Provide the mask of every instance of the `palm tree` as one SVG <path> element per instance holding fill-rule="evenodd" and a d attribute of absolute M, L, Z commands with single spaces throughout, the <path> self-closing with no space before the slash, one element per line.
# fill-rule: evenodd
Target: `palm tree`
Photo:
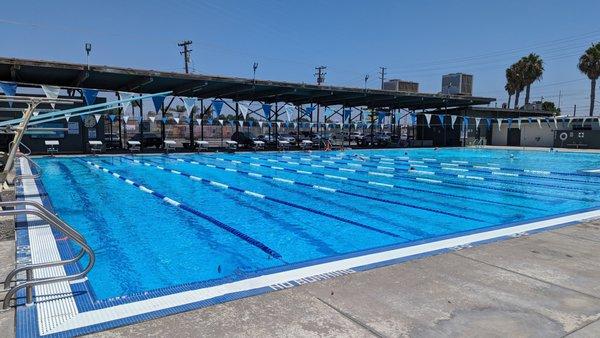
<path fill-rule="evenodd" d="M 506 81 L 505 90 L 507 91 L 508 95 L 508 99 L 507 108 L 510 108 L 512 95 L 514 95 L 515 94 L 514 75 L 511 68 L 507 68 L 506 71 Z"/>
<path fill-rule="evenodd" d="M 524 61 L 520 60 L 509 67 L 510 71 L 507 74 L 509 81 L 513 87 L 515 94 L 515 101 L 514 108 L 517 109 L 519 108 L 519 100 L 520 94 L 525 88 L 525 81 L 524 76 L 525 70 L 525 66 Z"/>
<path fill-rule="evenodd" d="M 522 58 L 521 61 L 523 64 L 523 72 L 524 84 L 526 87 L 525 105 L 529 103 L 530 95 L 530 86 L 536 81 L 540 80 L 544 71 L 543 62 L 540 56 L 531 52 L 530 54 Z"/>
<path fill-rule="evenodd" d="M 592 46 L 586 50 L 584 54 L 580 57 L 578 65 L 578 69 L 588 77 L 591 81 L 590 104 L 590 111 L 589 115 L 593 116 L 594 107 L 595 99 L 595 93 L 596 81 L 600 76 L 600 44 L 592 44 Z"/>

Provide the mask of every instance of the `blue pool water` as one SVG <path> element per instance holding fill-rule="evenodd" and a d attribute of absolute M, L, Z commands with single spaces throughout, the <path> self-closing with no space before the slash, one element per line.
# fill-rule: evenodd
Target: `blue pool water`
<path fill-rule="evenodd" d="M 297 153 L 256 153 L 150 156 L 122 157 L 36 158 L 43 169 L 42 181 L 56 212 L 85 236 L 98 256 L 89 279 L 96 296 L 103 299 L 187 283 L 226 278 L 240 278 L 261 270 L 397 244 L 406 243 L 598 206 L 600 177 L 583 171 L 600 168 L 600 154 L 466 149 L 411 149 L 395 150 Z M 177 202 L 166 203 L 164 197 Z"/>

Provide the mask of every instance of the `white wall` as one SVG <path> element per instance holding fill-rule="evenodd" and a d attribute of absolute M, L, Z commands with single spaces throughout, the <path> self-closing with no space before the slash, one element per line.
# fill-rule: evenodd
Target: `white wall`
<path fill-rule="evenodd" d="M 501 130 L 498 130 L 498 126 L 497 123 L 493 123 L 492 126 L 492 145 L 501 146 L 506 146 L 507 144 L 507 130 L 508 130 L 506 122 L 504 122 L 501 126 Z"/>
<path fill-rule="evenodd" d="M 554 127 L 551 121 L 552 128 L 549 128 L 545 122 L 542 122 L 542 128 L 535 122 L 530 125 L 524 122 L 521 127 L 521 146 L 540 147 L 552 147 L 554 142 Z"/>

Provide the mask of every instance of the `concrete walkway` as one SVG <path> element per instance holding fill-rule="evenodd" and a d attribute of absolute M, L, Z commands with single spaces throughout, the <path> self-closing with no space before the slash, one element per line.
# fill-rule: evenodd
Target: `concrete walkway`
<path fill-rule="evenodd" d="M 96 334 L 99 337 L 112 337 L 171 336 L 175 337 L 224 336 L 284 336 L 291 337 L 320 336 L 447 337 L 451 336 L 472 337 L 600 337 L 600 221 L 594 221 L 538 234 L 494 243 L 305 285 L 295 288 L 244 299 Z"/>

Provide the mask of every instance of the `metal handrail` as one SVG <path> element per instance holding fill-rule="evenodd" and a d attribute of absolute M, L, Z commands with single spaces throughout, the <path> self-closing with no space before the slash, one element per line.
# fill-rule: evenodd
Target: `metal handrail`
<path fill-rule="evenodd" d="M 66 260 L 42 263 L 31 264 L 16 268 L 8 275 L 4 283 L 5 288 L 9 287 L 12 280 L 18 272 L 26 271 L 27 281 L 16 285 L 9 289 L 4 298 L 3 303 L 3 309 L 7 309 L 13 296 L 21 289 L 26 288 L 27 304 L 33 304 L 33 288 L 34 286 L 66 281 L 78 280 L 85 277 L 91 270 L 95 262 L 95 254 L 82 235 L 40 204 L 33 201 L 12 201 L 8 202 L 0 202 L 0 207 L 30 206 L 36 209 L 17 209 L 0 211 L 0 216 L 13 216 L 25 214 L 36 216 L 44 220 L 56 228 L 76 242 L 81 247 L 81 251 L 73 258 Z M 70 275 L 38 279 L 33 279 L 33 270 L 36 269 L 69 264 L 80 260 L 86 253 L 89 258 L 87 265 L 82 271 L 76 274 Z"/>
<path fill-rule="evenodd" d="M 42 172 L 42 168 L 35 162 L 29 157 L 29 155 L 21 153 L 17 156 L 27 159 L 29 163 L 33 165 L 36 169 L 36 173 L 34 174 L 20 175 L 16 175 L 13 179 L 12 183 L 13 185 L 17 183 L 18 181 L 22 181 L 24 179 L 36 179 L 40 177 L 41 177 Z"/>
<path fill-rule="evenodd" d="M 29 152 L 27 153 L 21 153 L 27 155 L 31 155 L 31 151 L 32 152 L 30 148 L 22 142 L 20 142 L 19 147 L 22 146 Z M 9 143 L 9 153 L 10 151 L 14 145 L 14 140 Z"/>

